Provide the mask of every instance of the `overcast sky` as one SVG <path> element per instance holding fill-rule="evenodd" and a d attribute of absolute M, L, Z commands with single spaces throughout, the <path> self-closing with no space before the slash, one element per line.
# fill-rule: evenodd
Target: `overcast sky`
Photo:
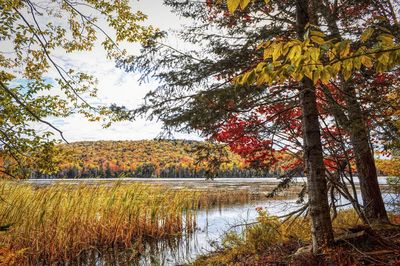
<path fill-rule="evenodd" d="M 94 51 L 87 53 L 59 54 L 56 55 L 57 60 L 63 64 L 64 68 L 72 68 L 93 74 L 98 80 L 98 97 L 95 102 L 107 105 L 114 103 L 132 108 L 136 107 L 141 103 L 143 98 L 147 92 L 157 86 L 155 82 L 139 85 L 137 81 L 138 75 L 131 73 L 127 73 L 120 69 L 115 68 L 115 63 L 106 59 L 105 52 L 98 46 Z M 105 129 L 98 123 L 89 122 L 79 115 L 76 115 L 66 118 L 49 119 L 52 123 L 64 132 L 64 136 L 68 141 L 93 140 L 129 140 L 152 139 L 159 136 L 162 124 L 155 121 L 147 121 L 143 119 L 132 122 L 123 122 L 115 123 L 109 128 Z M 140 10 L 149 17 L 146 24 L 150 24 L 163 30 L 174 29 L 179 29 L 185 22 L 170 12 L 169 8 L 163 5 L 161 0 L 136 0 L 131 3 L 134 10 Z M 175 133 L 174 138 L 199 139 L 198 135 L 179 134 Z M 179 43 L 174 37 L 168 41 L 173 45 L 179 47 Z M 139 45 L 132 45 L 131 52 L 138 53 Z M 56 73 L 49 73 L 50 77 L 56 78 Z M 46 129 L 42 124 L 38 129 Z"/>

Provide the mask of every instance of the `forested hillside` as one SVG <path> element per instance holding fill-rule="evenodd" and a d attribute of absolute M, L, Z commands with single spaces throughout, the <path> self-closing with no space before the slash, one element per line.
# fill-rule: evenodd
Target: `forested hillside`
<path fill-rule="evenodd" d="M 182 140 L 141 140 L 139 141 L 82 141 L 57 146 L 58 154 L 57 158 L 54 162 L 56 169 L 55 173 L 36 171 L 31 174 L 31 178 L 84 178 L 138 177 L 147 178 L 151 177 L 168 178 L 204 178 L 227 177 L 276 177 L 286 173 L 296 164 L 298 164 L 298 159 L 288 154 L 277 155 L 275 164 L 258 166 L 252 164 L 251 158 L 247 160 L 234 153 L 227 147 L 217 147 L 205 142 Z M 378 160 L 378 167 L 381 174 L 394 175 L 390 170 L 393 166 L 393 160 Z M 303 175 L 299 166 L 299 170 L 290 172 L 291 175 Z"/>
<path fill-rule="evenodd" d="M 86 141 L 60 145 L 60 152 L 58 158 L 58 170 L 56 174 L 44 174 L 37 172 L 32 174 L 32 178 L 77 178 L 100 177 L 150 177 L 173 178 L 197 177 L 201 178 L 208 177 L 257 177 L 280 174 L 285 170 L 282 165 L 267 169 L 254 169 L 238 155 L 230 152 L 228 148 L 221 148 L 217 151 L 213 150 L 204 151 L 205 142 L 178 140 L 142 140 L 140 141 L 96 141 L 92 142 Z M 215 166 L 217 160 L 223 161 Z"/>

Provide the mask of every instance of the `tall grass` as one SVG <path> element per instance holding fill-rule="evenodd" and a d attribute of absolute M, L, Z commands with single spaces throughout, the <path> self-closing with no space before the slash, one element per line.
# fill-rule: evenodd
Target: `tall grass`
<path fill-rule="evenodd" d="M 148 238 L 160 238 L 177 235 L 185 231 L 192 231 L 195 225 L 193 209 L 197 204 L 201 193 L 185 190 L 175 191 L 159 186 L 152 186 L 135 183 L 131 184 L 75 185 L 57 184 L 44 187 L 34 187 L 30 185 L 7 181 L 0 181 L 0 225 L 11 224 L 9 230 L 1 233 L 0 246 L 13 250 L 25 250 L 24 255 L 28 257 L 32 263 L 52 263 L 58 261 L 66 261 L 77 256 L 83 251 L 95 247 L 132 247 L 136 242 Z"/>
<path fill-rule="evenodd" d="M 245 228 L 243 232 L 228 232 L 224 237 L 222 243 L 223 249 L 217 252 L 197 258 L 191 265 L 268 265 L 297 265 L 299 264 L 289 262 L 291 257 L 298 248 L 305 246 L 311 243 L 310 224 L 310 219 L 305 217 L 301 217 L 297 219 L 293 217 L 284 222 L 276 216 L 268 216 L 266 211 L 259 207 L 258 212 L 257 224 Z M 335 235 L 339 235 L 343 233 L 343 229 L 353 227 L 362 223 L 357 214 L 354 210 L 340 210 L 337 217 L 333 222 L 333 226 Z M 269 263 L 264 262 L 266 257 L 270 259 Z M 310 261 L 309 265 L 316 265 L 315 262 Z M 307 265 L 303 263 L 299 265 Z"/>
<path fill-rule="evenodd" d="M 124 183 L 120 182 L 85 184 L 70 184 L 60 183 L 44 186 L 38 186 L 12 181 L 0 181 L 0 225 L 10 225 L 8 230 L 0 233 L 0 259 L 11 261 L 22 261 L 31 264 L 50 264 L 60 262 L 70 262 L 89 250 L 112 248 L 126 248 L 137 249 L 145 241 L 174 238 L 186 232 L 190 234 L 195 228 L 195 220 L 196 210 L 200 208 L 208 208 L 227 204 L 242 203 L 261 197 L 253 194 L 248 190 L 205 190 L 173 189 L 160 185 L 137 183 Z"/>

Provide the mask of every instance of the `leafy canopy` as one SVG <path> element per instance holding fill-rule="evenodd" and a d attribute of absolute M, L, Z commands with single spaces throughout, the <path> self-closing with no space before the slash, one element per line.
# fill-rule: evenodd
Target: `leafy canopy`
<path fill-rule="evenodd" d="M 61 130 L 45 120 L 49 117 L 64 117 L 79 113 L 91 121 L 102 121 L 106 127 L 116 118 L 109 107 L 90 104 L 90 100 L 97 96 L 96 78 L 92 74 L 83 72 L 78 69 L 64 67 L 57 56 L 63 53 L 68 54 L 76 52 L 93 52 L 94 48 L 100 44 L 106 52 L 108 60 L 128 60 L 128 52 L 120 47 L 124 42 L 146 42 L 146 38 L 158 31 L 150 26 L 140 25 L 147 18 L 141 11 L 134 12 L 128 0 L 107 1 L 103 0 L 84 0 L 80 1 L 56 0 L 41 2 L 26 0 L 0 0 L 0 38 L 2 45 L 0 56 L 0 125 L 1 173 L 19 177 L 29 175 L 29 168 L 38 167 L 39 155 L 44 144 L 49 151 L 54 148 L 53 132 L 58 132 L 63 137 Z M 40 131 L 33 125 L 38 122 L 44 124 L 48 129 Z M 50 74 L 55 72 L 57 76 L 54 80 L 49 78 Z"/>
<path fill-rule="evenodd" d="M 341 75 L 346 81 L 351 77 L 352 73 L 359 70 L 363 67 L 372 68 L 379 73 L 387 71 L 400 64 L 400 45 L 395 42 L 395 38 L 388 29 L 381 27 L 374 28 L 374 26 L 368 27 L 361 35 L 358 40 L 339 40 L 335 38 L 327 40 L 325 35 L 317 26 L 308 24 L 303 40 L 292 38 L 283 39 L 277 38 L 261 43 L 258 47 L 264 51 L 264 61 L 260 63 L 253 69 L 235 79 L 238 84 L 267 84 L 272 85 L 273 82 L 281 83 L 289 79 L 293 79 L 299 81 L 306 77 L 312 80 L 315 84 L 319 81 L 325 84 L 329 83 L 330 79 L 336 79 Z M 244 0 L 227 0 L 227 4 L 228 8 L 231 13 L 235 12 L 238 8 L 245 9 L 250 3 L 250 1 Z M 377 20 L 383 20 L 386 18 L 378 17 Z M 267 5 L 271 1 L 264 1 Z M 370 40 L 373 36 L 374 40 Z"/>

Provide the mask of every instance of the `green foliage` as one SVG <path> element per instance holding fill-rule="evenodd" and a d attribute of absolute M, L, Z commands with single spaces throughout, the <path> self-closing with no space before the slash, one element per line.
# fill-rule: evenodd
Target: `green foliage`
<path fill-rule="evenodd" d="M 0 39 L 3 45 L 0 55 L 0 135 L 1 159 L 5 162 L 0 169 L 2 174 L 17 177 L 26 177 L 30 171 L 32 161 L 39 161 L 38 150 L 47 149 L 47 156 L 50 156 L 48 142 L 54 142 L 55 138 L 64 138 L 60 130 L 44 119 L 48 117 L 64 117 L 79 113 L 91 121 L 100 121 L 107 127 L 111 121 L 118 119 L 107 106 L 93 105 L 88 102 L 97 95 L 96 78 L 91 74 L 82 72 L 76 69 L 66 69 L 56 57 L 61 52 L 69 53 L 78 52 L 91 52 L 100 42 L 110 60 L 128 60 L 128 52 L 118 46 L 123 42 L 144 42 L 158 30 L 140 24 L 147 18 L 141 11 L 133 12 L 128 0 L 120 0 L 112 2 L 100 0 L 74 1 L 65 0 L 59 1 L 49 1 L 43 5 L 30 1 L 15 1 L 1 0 L 0 5 Z M 37 131 L 37 122 L 47 126 L 45 130 Z M 57 73 L 57 78 L 53 80 L 47 77 L 51 71 Z M 51 167 L 42 161 L 39 166 L 45 166 L 44 172 L 48 172 Z M 53 136 L 55 131 L 61 136 Z M 107 28 L 100 27 L 105 23 Z M 111 29 L 111 34 L 106 33 Z"/>

